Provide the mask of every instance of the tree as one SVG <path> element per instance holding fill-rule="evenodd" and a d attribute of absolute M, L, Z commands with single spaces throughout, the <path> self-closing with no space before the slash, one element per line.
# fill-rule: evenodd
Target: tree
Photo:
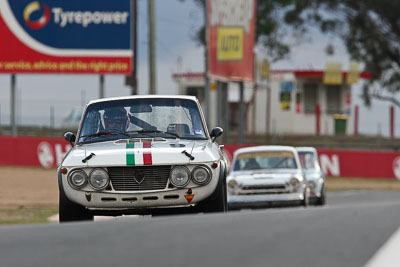
<path fill-rule="evenodd" d="M 400 7 L 400 2 L 391 0 L 261 0 L 257 0 L 257 9 L 256 42 L 267 50 L 272 61 L 280 60 L 290 53 L 290 45 L 284 42 L 282 37 L 291 32 L 303 37 L 317 28 L 324 34 L 330 34 L 342 39 L 352 59 L 364 64 L 364 70 L 372 74 L 372 79 L 364 88 L 364 98 L 368 104 L 371 97 L 391 101 L 400 107 L 400 102 L 393 98 L 384 94 L 386 92 L 400 92 L 400 20 L 398 14 Z M 204 44 L 204 27 L 197 37 L 200 43 Z M 204 7 L 205 0 L 193 0 Z M 331 46 L 325 51 L 334 52 Z"/>

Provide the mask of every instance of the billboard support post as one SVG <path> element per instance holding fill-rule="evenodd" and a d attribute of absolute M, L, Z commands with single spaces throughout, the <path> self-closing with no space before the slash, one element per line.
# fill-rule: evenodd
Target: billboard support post
<path fill-rule="evenodd" d="M 239 109 L 238 134 L 238 142 L 239 144 L 243 144 L 244 142 L 244 127 L 245 123 L 244 112 L 244 85 L 242 80 L 240 83 L 239 81 L 240 94 L 239 105 Z"/>
<path fill-rule="evenodd" d="M 316 104 L 315 106 L 315 110 L 316 126 L 316 135 L 319 136 L 320 134 L 320 120 L 321 112 L 319 104 Z"/>
<path fill-rule="evenodd" d="M 207 32 L 206 35 L 206 41 L 204 55 L 205 53 L 205 63 L 204 61 L 205 67 L 205 75 L 204 80 L 205 78 L 205 86 L 204 91 L 205 89 L 205 103 L 206 107 L 205 108 L 205 115 L 207 124 L 211 123 L 210 122 L 210 103 L 209 105 L 210 99 L 210 93 L 208 71 L 209 71 L 208 64 L 209 55 L 208 52 L 208 44 L 209 40 L 208 35 L 209 28 L 208 23 L 208 1 L 205 1 L 204 17 L 205 23 L 205 28 Z"/>
<path fill-rule="evenodd" d="M 267 92 L 266 109 L 266 131 L 268 135 L 271 135 L 271 129 L 270 125 L 271 117 L 271 87 L 269 83 L 268 84 L 266 88 Z"/>
<path fill-rule="evenodd" d="M 217 126 L 221 127 L 222 121 L 222 82 L 218 81 L 216 82 L 217 84 Z"/>
<path fill-rule="evenodd" d="M 55 122 L 54 106 L 51 106 L 50 109 L 50 128 L 49 126 L 50 130 L 51 136 L 54 136 Z"/>
<path fill-rule="evenodd" d="M 102 74 L 100 74 L 99 85 L 99 98 L 104 98 L 104 75 Z"/>
<path fill-rule="evenodd" d="M 358 134 L 359 117 L 359 106 L 357 105 L 355 105 L 354 110 L 355 108 L 354 115 L 355 113 L 354 118 L 354 135 L 357 136 Z"/>
<path fill-rule="evenodd" d="M 149 0 L 148 3 L 148 11 L 149 17 L 148 15 L 149 23 L 149 87 L 149 93 L 152 94 L 156 94 L 156 75 L 155 48 L 155 5 L 154 0 Z"/>
<path fill-rule="evenodd" d="M 16 118 L 16 76 L 15 74 L 11 74 L 11 90 L 10 94 L 11 98 L 11 103 L 10 118 L 11 134 L 12 136 L 16 136 L 17 135 Z"/>
<path fill-rule="evenodd" d="M 394 105 L 390 106 L 390 111 L 389 109 L 390 117 L 390 138 L 393 139 L 394 137 L 395 130 L 394 117 L 394 106 L 392 106 Z"/>
<path fill-rule="evenodd" d="M 223 109 L 223 128 L 225 133 L 223 139 L 225 143 L 228 143 L 229 141 L 229 136 L 230 130 L 229 132 L 230 115 L 228 97 L 228 85 L 227 83 L 223 83 L 222 89 L 222 98 L 223 104 L 222 104 L 224 108 Z"/>
<path fill-rule="evenodd" d="M 132 0 L 131 7 L 131 12 L 132 16 L 131 21 L 131 27 L 132 35 L 131 40 L 133 53 L 132 62 L 132 68 L 131 76 L 132 74 L 131 85 L 131 94 L 133 95 L 137 95 L 137 62 L 136 58 L 137 54 L 137 0 Z"/>

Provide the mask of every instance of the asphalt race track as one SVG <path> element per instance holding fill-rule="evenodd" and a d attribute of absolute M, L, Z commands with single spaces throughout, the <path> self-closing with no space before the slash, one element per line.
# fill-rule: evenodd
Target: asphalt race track
<path fill-rule="evenodd" d="M 328 194 L 328 205 L 324 207 L 268 209 L 260 210 L 245 210 L 230 212 L 226 214 L 192 215 L 161 217 L 124 217 L 114 220 L 64 224 L 54 224 L 0 227 L 0 266 L 148 266 L 341 266 L 364 266 L 400 225 L 400 192 L 344 192 Z"/>

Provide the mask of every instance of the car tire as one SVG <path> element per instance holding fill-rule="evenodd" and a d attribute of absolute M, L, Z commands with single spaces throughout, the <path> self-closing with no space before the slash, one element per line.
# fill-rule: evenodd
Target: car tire
<path fill-rule="evenodd" d="M 303 194 L 304 198 L 301 203 L 301 207 L 302 206 L 306 207 L 309 206 L 309 201 L 308 192 L 308 188 L 305 189 Z"/>
<path fill-rule="evenodd" d="M 59 221 L 60 223 L 64 222 L 79 221 L 91 221 L 95 218 L 94 217 L 85 207 L 79 205 L 68 200 L 63 191 L 60 191 L 59 196 Z"/>
<path fill-rule="evenodd" d="M 214 212 L 226 212 L 228 207 L 227 204 L 227 198 L 226 177 L 226 173 L 225 166 L 221 161 L 221 168 L 219 180 L 216 188 L 214 192 L 206 199 L 200 203 L 199 203 L 197 207 L 199 212 L 209 213 Z"/>
<path fill-rule="evenodd" d="M 58 173 L 59 196 L 59 222 L 61 223 L 65 222 L 78 221 L 93 220 L 94 218 L 93 214 L 90 213 L 86 208 L 71 201 L 67 198 L 63 189 L 61 173 Z"/>
<path fill-rule="evenodd" d="M 321 190 L 321 196 L 317 198 L 316 203 L 316 205 L 321 206 L 325 205 L 326 203 L 326 193 L 325 184 L 323 184 Z"/>

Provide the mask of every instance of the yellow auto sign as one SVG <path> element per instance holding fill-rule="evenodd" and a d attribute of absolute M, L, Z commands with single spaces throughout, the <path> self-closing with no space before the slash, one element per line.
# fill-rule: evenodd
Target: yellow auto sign
<path fill-rule="evenodd" d="M 333 62 L 329 62 L 327 63 L 326 64 L 326 69 L 324 73 L 323 79 L 323 83 L 325 84 L 332 85 L 341 85 L 343 80 L 341 66 L 342 68 L 342 64 L 341 63 Z"/>
<path fill-rule="evenodd" d="M 242 60 L 243 58 L 244 31 L 242 27 L 219 27 L 218 30 L 217 54 L 218 61 L 238 60 Z"/>
<path fill-rule="evenodd" d="M 354 62 L 350 63 L 350 68 L 347 77 L 347 84 L 352 85 L 350 84 L 355 84 L 359 82 L 359 76 L 360 78 L 359 69 L 359 64 Z"/>

